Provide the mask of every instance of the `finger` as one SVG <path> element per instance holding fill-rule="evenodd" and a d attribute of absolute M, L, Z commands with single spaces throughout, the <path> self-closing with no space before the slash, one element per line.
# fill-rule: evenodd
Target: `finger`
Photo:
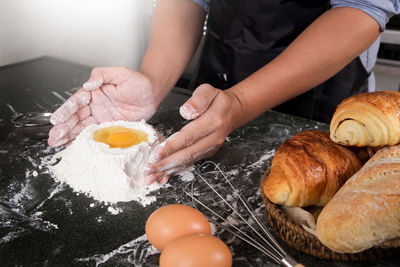
<path fill-rule="evenodd" d="M 152 164 L 153 164 L 159 161 L 164 156 L 162 155 L 167 156 L 168 154 L 168 152 L 167 151 L 163 153 L 162 152 L 164 149 L 165 151 L 165 146 L 167 142 L 171 142 L 174 137 L 179 133 L 177 132 L 171 135 L 161 143 L 155 147 L 155 148 L 151 153 L 149 157 L 149 163 Z M 171 146 L 170 143 L 169 146 Z M 168 151 L 168 148 L 167 149 Z"/>
<path fill-rule="evenodd" d="M 66 146 L 70 146 L 71 145 L 73 141 L 72 140 L 68 142 L 64 145 Z"/>
<path fill-rule="evenodd" d="M 65 136 L 65 135 L 75 127 L 78 122 L 83 120 L 90 116 L 91 115 L 91 111 L 89 107 L 90 106 L 85 106 L 85 107 L 81 109 L 76 113 L 70 117 L 67 121 L 61 124 L 54 126 L 49 132 L 49 138 L 48 143 L 51 145 L 58 143 L 58 140 Z"/>
<path fill-rule="evenodd" d="M 149 163 L 152 164 L 156 163 L 163 158 L 167 157 L 172 154 L 179 150 L 183 149 L 190 146 L 196 142 L 200 139 L 212 133 L 214 128 L 215 127 L 206 127 L 211 125 L 209 122 L 207 126 L 207 119 L 202 121 L 194 121 L 182 128 L 179 132 L 175 133 L 169 137 L 163 142 L 154 149 L 150 155 L 149 159 Z"/>
<path fill-rule="evenodd" d="M 69 130 L 67 134 L 63 137 L 58 139 L 51 139 L 49 138 L 48 142 L 50 146 L 55 147 L 66 144 L 67 143 L 73 140 L 83 129 L 92 124 L 94 124 L 98 123 L 96 119 L 92 116 L 90 116 L 85 119 L 81 121 L 78 121 L 74 127 Z"/>
<path fill-rule="evenodd" d="M 76 112 L 89 104 L 91 99 L 91 93 L 81 89 L 76 93 L 69 98 L 65 103 L 54 112 L 50 118 L 50 122 L 54 125 L 56 125 L 65 122 L 69 118 Z"/>
<path fill-rule="evenodd" d="M 48 141 L 49 145 L 54 146 L 59 146 L 56 144 L 60 144 L 60 140 L 65 139 L 66 136 L 71 129 L 74 128 L 78 121 L 77 117 L 76 116 L 72 116 L 68 121 L 67 123 L 64 123 L 60 125 L 55 126 L 50 130 L 49 135 L 49 139 Z"/>
<path fill-rule="evenodd" d="M 123 67 L 97 67 L 92 70 L 89 80 L 83 84 L 83 88 L 86 90 L 95 90 L 99 88 L 104 84 L 115 84 L 118 82 L 116 81 L 121 81 L 122 76 L 127 75 L 127 68 Z"/>
<path fill-rule="evenodd" d="M 207 158 L 215 154 L 215 153 L 223 143 L 216 141 L 220 138 L 215 134 L 214 134 L 202 139 L 197 142 L 191 146 L 184 148 L 154 164 L 148 165 L 148 169 L 151 170 L 149 175 L 156 175 L 168 173 L 172 170 L 181 170 L 199 160 Z"/>
<path fill-rule="evenodd" d="M 89 77 L 91 78 L 82 85 L 83 89 L 90 91 L 95 90 L 99 88 L 103 85 L 103 78 L 101 77 Z"/>
<path fill-rule="evenodd" d="M 158 181 L 159 184 L 165 184 L 169 181 L 170 177 L 171 176 L 165 176 L 159 180 Z"/>
<path fill-rule="evenodd" d="M 188 120 L 192 120 L 197 118 L 207 110 L 219 92 L 219 90 L 207 84 L 202 84 L 195 90 L 191 98 L 182 105 L 180 109 L 180 113 L 182 117 Z"/>
<path fill-rule="evenodd" d="M 93 124 L 97 124 L 98 122 L 93 116 L 89 116 L 89 117 L 83 120 L 78 122 L 74 128 L 68 133 L 68 139 L 71 140 L 75 139 L 76 136 L 79 135 L 82 130 L 88 126 Z"/>
<path fill-rule="evenodd" d="M 65 144 L 69 142 L 70 140 L 66 137 L 62 137 L 64 138 L 56 139 L 58 140 L 48 139 L 48 145 L 52 147 L 57 147 Z"/>
<path fill-rule="evenodd" d="M 157 181 L 162 181 L 164 178 L 168 180 L 170 176 L 179 171 L 180 171 L 188 166 L 186 166 L 182 165 L 182 166 L 174 168 L 164 171 L 149 175 L 145 175 L 143 179 L 144 179 L 144 183 L 147 185 L 149 185 Z M 164 177 L 169 177 L 167 178 Z"/>
<path fill-rule="evenodd" d="M 103 85 L 104 81 L 104 80 L 103 76 L 105 75 L 104 71 L 105 72 L 103 68 L 94 68 L 91 73 L 90 76 L 89 80 L 84 83 L 82 87 L 86 90 L 91 91 L 91 90 L 95 90 L 99 88 Z"/>

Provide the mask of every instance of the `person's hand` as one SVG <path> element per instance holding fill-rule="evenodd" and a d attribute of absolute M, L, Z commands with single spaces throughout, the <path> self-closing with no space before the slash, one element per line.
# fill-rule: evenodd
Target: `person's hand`
<path fill-rule="evenodd" d="M 219 90 L 207 84 L 203 84 L 196 89 L 192 96 L 180 109 L 180 113 L 186 120 L 194 120 L 186 125 L 178 132 L 172 135 L 154 149 L 149 158 L 149 163 L 146 167 L 144 173 L 145 175 L 144 180 L 146 184 L 150 184 L 156 181 L 160 183 L 166 183 L 171 175 L 178 171 L 183 169 L 196 161 L 212 156 L 220 147 L 224 142 L 226 138 L 238 125 L 241 109 L 240 102 L 233 92 Z"/>
<path fill-rule="evenodd" d="M 54 127 L 50 130 L 48 142 L 49 146 L 57 146 L 68 143 L 72 140 L 80 133 L 82 129 L 91 124 L 117 120 L 137 121 L 143 119 L 147 120 L 154 114 L 160 101 L 159 97 L 150 80 L 144 75 L 140 73 L 124 67 L 110 67 L 106 68 L 97 68 L 93 69 L 89 80 L 59 108 L 52 115 L 50 120 Z"/>

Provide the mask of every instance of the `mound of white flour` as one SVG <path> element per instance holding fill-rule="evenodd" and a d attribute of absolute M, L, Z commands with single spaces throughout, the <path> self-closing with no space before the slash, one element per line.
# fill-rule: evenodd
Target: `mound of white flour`
<path fill-rule="evenodd" d="M 143 121 L 137 122 L 115 121 L 95 125 L 91 125 L 84 129 L 69 146 L 54 156 L 61 158 L 59 163 L 49 168 L 60 182 L 64 182 L 70 186 L 74 191 L 82 192 L 87 194 L 100 201 L 115 203 L 115 202 L 136 200 L 143 205 L 147 205 L 155 200 L 155 196 L 147 196 L 148 193 L 160 187 L 156 182 L 147 187 L 143 181 L 143 167 L 147 164 L 150 153 L 159 143 L 159 137 L 153 127 L 147 124 Z M 148 141 L 124 149 L 118 148 L 111 148 L 106 144 L 100 142 L 96 142 L 93 138 L 93 132 L 98 129 L 104 128 L 111 126 L 121 126 L 143 131 L 148 135 Z"/>

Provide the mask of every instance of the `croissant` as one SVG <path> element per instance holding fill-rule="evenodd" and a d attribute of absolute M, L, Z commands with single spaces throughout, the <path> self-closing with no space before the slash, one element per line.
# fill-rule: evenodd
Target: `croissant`
<path fill-rule="evenodd" d="M 376 146 L 395 145 L 400 142 L 400 93 L 391 91 L 380 91 L 355 95 L 344 100 L 337 108 L 332 118 L 330 125 L 330 137 L 334 142 L 345 145 L 354 146 Z"/>
<path fill-rule="evenodd" d="M 350 177 L 361 168 L 362 164 L 355 154 L 349 149 L 331 141 L 327 132 L 316 130 L 302 132 L 294 136 L 282 144 L 277 151 L 272 161 L 270 172 L 263 184 L 263 191 L 270 201 L 276 204 L 282 205 L 303 207 L 312 205 L 319 206 L 324 206 L 345 182 Z"/>
<path fill-rule="evenodd" d="M 359 252 L 377 245 L 385 241 L 394 239 L 400 237 L 400 146 L 398 146 L 381 149 L 355 174 L 349 179 L 331 200 L 322 210 L 317 220 L 317 236 L 322 243 L 333 250 L 338 252 L 353 253 Z"/>

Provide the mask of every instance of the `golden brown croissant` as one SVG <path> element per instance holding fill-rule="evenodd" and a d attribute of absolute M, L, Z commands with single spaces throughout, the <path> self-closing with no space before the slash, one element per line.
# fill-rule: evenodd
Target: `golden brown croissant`
<path fill-rule="evenodd" d="M 332 118 L 330 125 L 330 137 L 334 142 L 345 145 L 354 146 L 383 146 L 387 145 L 391 146 L 400 143 L 400 93 L 390 91 L 373 92 L 355 95 L 344 100 L 337 108 Z"/>
<path fill-rule="evenodd" d="M 318 237 L 323 244 L 335 251 L 341 252 L 352 253 L 358 252 L 369 248 L 388 240 L 394 239 L 400 237 L 400 145 L 379 150 L 357 173 L 352 176 L 323 209 L 317 220 L 317 233 Z"/>
<path fill-rule="evenodd" d="M 264 182 L 263 187 L 264 192 L 268 199 L 274 203 L 282 205 L 303 207 L 312 205 L 319 206 L 324 206 L 344 183 L 350 177 L 361 167 L 361 162 L 353 152 L 345 147 L 331 141 L 327 132 L 316 130 L 314 131 L 307 131 L 299 133 L 283 143 L 277 151 L 272 161 L 270 173 Z"/>

